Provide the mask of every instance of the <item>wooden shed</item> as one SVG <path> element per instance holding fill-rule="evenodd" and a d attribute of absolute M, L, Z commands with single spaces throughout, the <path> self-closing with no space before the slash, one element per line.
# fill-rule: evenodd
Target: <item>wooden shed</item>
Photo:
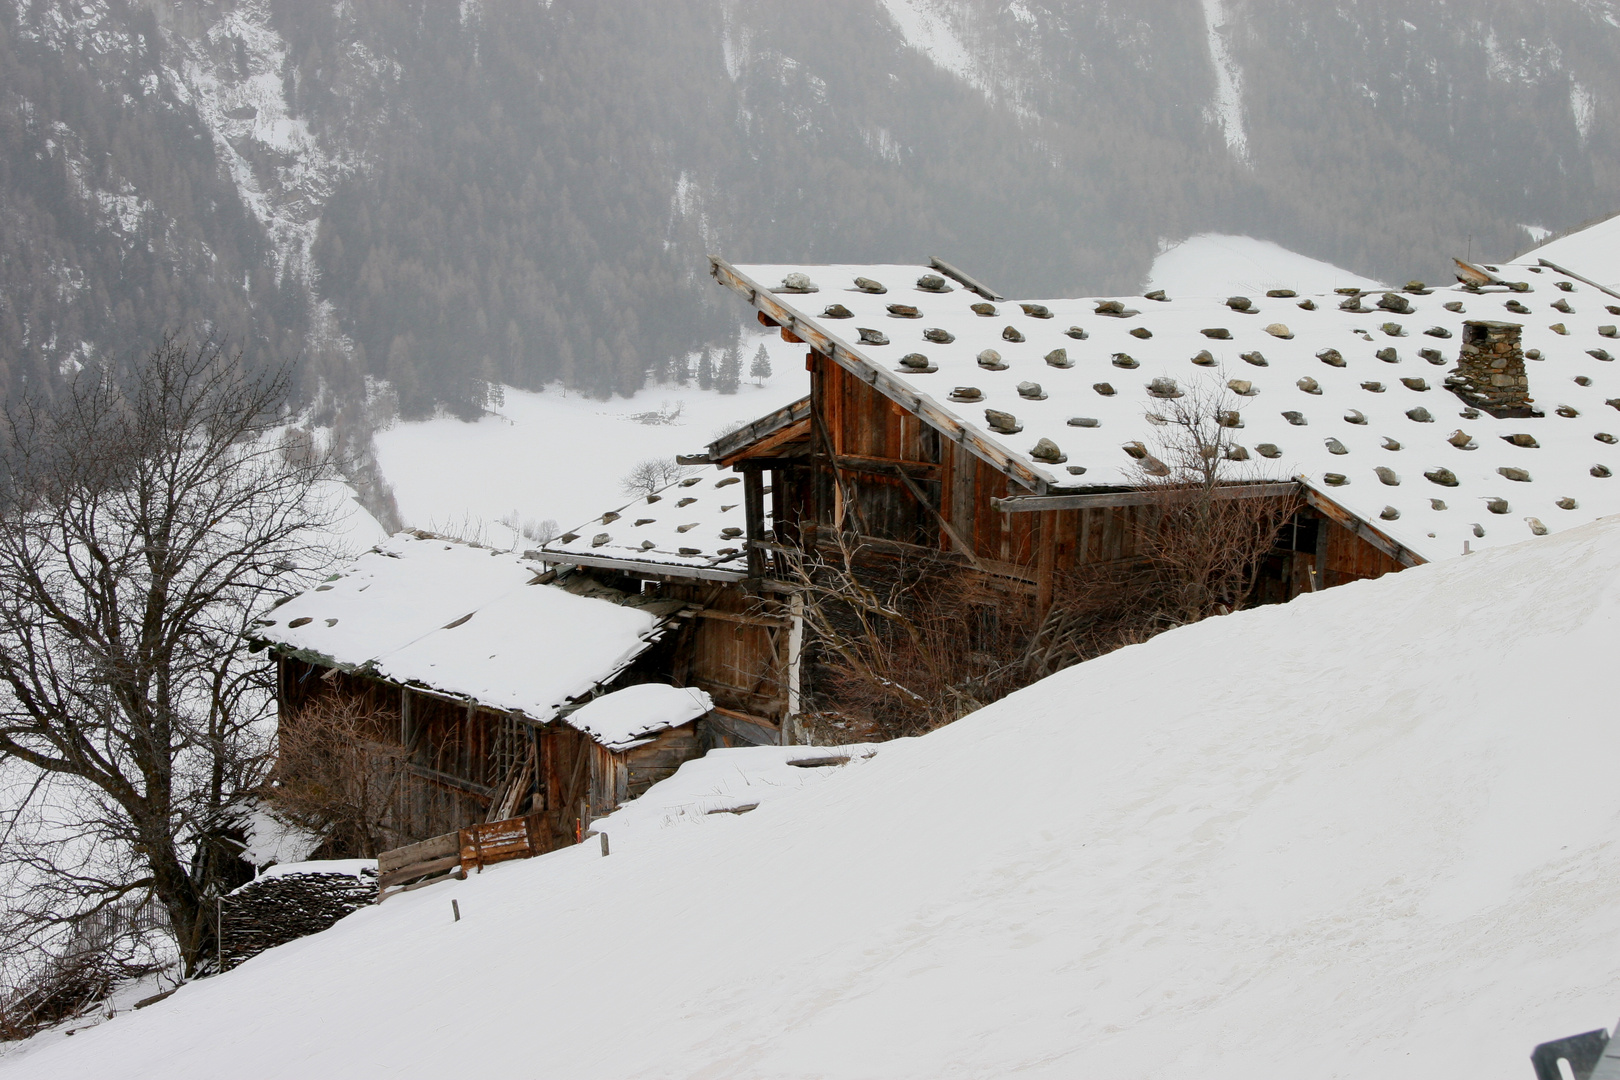
<path fill-rule="evenodd" d="M 306 734 L 299 725 L 345 723 L 373 755 L 380 848 L 398 846 L 479 823 L 538 813 L 546 848 L 572 842 L 594 821 L 702 752 L 695 728 L 712 704 L 704 692 L 655 682 L 692 611 L 684 600 L 616 591 L 584 575 L 563 575 L 520 557 L 419 533 L 399 535 L 329 581 L 268 613 L 256 632 L 277 658 L 279 711 L 285 748 Z"/>

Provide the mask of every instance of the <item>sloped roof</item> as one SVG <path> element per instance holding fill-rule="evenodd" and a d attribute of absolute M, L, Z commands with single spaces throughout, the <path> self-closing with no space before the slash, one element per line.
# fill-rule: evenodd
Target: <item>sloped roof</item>
<path fill-rule="evenodd" d="M 400 533 L 359 558 L 341 574 L 265 614 L 256 635 L 277 648 L 333 666 L 476 701 L 485 707 L 517 711 L 538 722 L 549 721 L 561 708 L 610 680 L 662 635 L 666 611 L 579 595 L 538 580 L 544 568 L 519 556 L 425 534 Z"/>
<path fill-rule="evenodd" d="M 645 567 L 673 575 L 732 581 L 745 577 L 745 515 L 742 476 L 713 466 L 693 466 L 690 474 L 653 494 L 638 498 L 575 528 L 543 546 L 540 554 L 549 561 L 587 565 Z M 770 530 L 769 503 L 767 499 L 764 527 Z"/>
<path fill-rule="evenodd" d="M 949 279 L 941 292 L 917 287 L 932 268 L 914 265 L 752 265 L 733 267 L 715 259 L 716 277 L 754 302 L 784 314 L 799 337 L 823 338 L 879 390 L 1005 457 L 1008 470 L 1037 489 L 1068 492 L 1127 487 L 1137 483 L 1126 443 L 1158 444 L 1161 431 L 1146 419 L 1155 402 L 1148 389 L 1155 379 L 1238 385 L 1229 403 L 1242 417 L 1238 438 L 1251 454 L 1244 476 L 1281 482 L 1296 476 L 1424 558 L 1435 558 L 1562 529 L 1620 510 L 1620 478 L 1593 476 L 1593 467 L 1620 470 L 1620 452 L 1606 439 L 1620 430 L 1620 371 L 1594 354 L 1620 345 L 1598 330 L 1620 322 L 1620 300 L 1543 267 L 1503 266 L 1502 275 L 1529 283 L 1526 293 L 1495 286 L 1478 293 L 1455 287 L 1394 293 L 1395 312 L 1375 306 L 1385 294 L 1251 297 L 1247 313 L 1232 309 L 1223 297 L 1105 297 L 993 303 Z M 1502 420 L 1470 409 L 1442 385 L 1455 364 L 1465 320 L 1510 321 L 1523 324 L 1523 346 L 1542 357 L 1528 362 L 1531 394 L 1545 417 Z M 1009 435 L 991 429 L 986 410 L 1010 413 L 1021 430 Z M 1058 465 L 1030 455 L 1041 438 L 1050 439 L 1067 459 Z M 783 288 L 787 274 L 808 274 L 814 293 Z M 1440 487 L 1424 476 L 1443 467 L 1457 476 L 1457 486 Z M 987 348 L 1000 354 L 1002 370 L 988 370 L 977 358 Z M 969 403 L 952 399 L 957 387 L 974 387 L 983 397 Z M 1530 433 L 1538 447 L 1515 446 L 1504 437 Z M 883 294 L 855 287 L 857 276 L 882 284 Z M 900 363 L 913 352 L 927 358 L 921 370 Z M 1104 301 L 1118 301 L 1123 314 L 1100 314 Z M 1464 450 L 1450 440 L 1459 429 L 1471 436 Z M 1524 470 L 1529 481 L 1509 480 L 1502 469 Z M 1506 513 L 1491 513 L 1490 500 L 1506 500 Z M 1332 364 L 1318 357 L 1328 348 L 1338 353 Z"/>
<path fill-rule="evenodd" d="M 611 750 L 624 751 L 651 743 L 660 732 L 686 724 L 709 712 L 714 706 L 708 693 L 698 687 L 677 687 L 665 684 L 647 683 L 629 686 L 595 698 L 566 716 L 565 721 Z"/>

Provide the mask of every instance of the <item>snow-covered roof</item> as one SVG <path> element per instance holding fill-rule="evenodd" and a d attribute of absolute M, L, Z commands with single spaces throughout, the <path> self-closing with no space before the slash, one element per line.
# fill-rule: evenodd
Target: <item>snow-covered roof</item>
<path fill-rule="evenodd" d="M 593 699 L 565 717 L 566 722 L 611 750 L 624 751 L 651 742 L 658 733 L 693 721 L 713 708 L 712 700 L 703 689 L 650 683 L 630 686 Z"/>
<path fill-rule="evenodd" d="M 693 466 L 690 474 L 650 495 L 640 497 L 575 528 L 543 546 L 541 553 L 548 561 L 615 567 L 645 567 L 678 576 L 704 577 L 719 580 L 741 580 L 745 575 L 745 514 L 742 476 L 713 466 Z M 771 525 L 767 499 L 764 527 L 768 533 Z"/>
<path fill-rule="evenodd" d="M 549 721 L 561 707 L 606 683 L 661 636 L 664 622 L 653 610 L 572 593 L 554 585 L 536 583 L 544 567 L 518 556 L 426 534 L 401 533 L 362 556 L 341 574 L 265 614 L 257 635 L 278 648 L 303 654 L 330 665 L 473 700 L 489 708 L 517 711 L 538 722 Z"/>
<path fill-rule="evenodd" d="M 1541 267 L 1501 268 L 1530 286 L 1525 293 L 1494 286 L 1475 294 L 1460 287 L 1402 290 L 1380 309 L 1382 295 L 1252 296 L 1242 312 L 1220 297 L 1108 297 L 994 303 L 952 280 L 938 292 L 917 287 L 919 279 L 939 272 L 924 265 L 727 266 L 741 292 L 767 291 L 801 329 L 828 337 L 884 391 L 953 420 L 1005 453 L 1019 473 L 1060 492 L 1136 485 L 1129 443 L 1160 444 L 1162 430 L 1148 422 L 1155 379 L 1230 386 L 1230 405 L 1242 418 L 1238 438 L 1249 454 L 1244 476 L 1284 482 L 1296 476 L 1423 558 L 1433 559 L 1568 528 L 1620 510 L 1620 479 L 1599 475 L 1620 469 L 1611 433 L 1620 432 L 1620 371 L 1606 357 L 1620 313 L 1620 299 Z M 1531 386 L 1541 418 L 1501 419 L 1470 409 L 1442 384 L 1456 363 L 1464 320 L 1521 322 Z M 1030 454 L 1042 438 L 1055 443 L 1064 461 L 1042 462 Z M 1017 433 L 999 433 L 987 422 L 988 409 L 1010 414 Z M 807 274 L 814 292 L 783 287 L 788 274 Z M 1424 477 L 1443 468 L 1456 476 L 1456 486 L 1440 486 Z M 978 359 L 987 349 L 999 354 L 993 370 Z M 877 283 L 885 292 L 856 287 L 857 277 Z M 1508 437 L 1528 434 L 1536 446 L 1515 445 Z M 911 353 L 927 358 L 914 368 L 900 362 Z"/>

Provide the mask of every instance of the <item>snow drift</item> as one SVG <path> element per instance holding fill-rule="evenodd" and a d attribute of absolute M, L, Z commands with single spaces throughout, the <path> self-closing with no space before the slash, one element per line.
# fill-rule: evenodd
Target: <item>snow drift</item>
<path fill-rule="evenodd" d="M 1620 1006 L 1620 791 L 1611 780 L 1620 740 L 1613 714 L 1612 667 L 1620 600 L 1620 518 L 1181 629 L 1063 673 L 928 737 L 884 746 L 746 814 L 673 815 L 616 830 L 608 858 L 593 843 L 392 900 L 146 1009 L 11 1060 L 9 1077 L 442 1076 L 469 1070 L 484 1078 L 1145 1076 L 1528 1077 L 1535 1042 L 1611 1023 Z"/>

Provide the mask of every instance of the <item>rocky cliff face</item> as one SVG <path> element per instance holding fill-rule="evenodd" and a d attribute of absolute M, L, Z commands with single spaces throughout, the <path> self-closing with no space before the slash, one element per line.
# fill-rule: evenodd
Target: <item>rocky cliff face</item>
<path fill-rule="evenodd" d="M 645 0 L 449 5 L 398 0 L 177 2 L 17 0 L 0 8 L 0 383 L 9 394 L 104 355 L 128 355 L 168 327 L 223 334 L 262 358 L 301 356 L 307 384 L 355 397 L 369 378 L 388 380 L 405 412 L 479 408 L 491 381 L 533 386 L 555 378 L 602 393 L 632 390 L 671 353 L 723 335 L 733 314 L 703 275 L 707 251 L 743 258 L 896 259 L 943 255 L 1013 294 L 1134 290 L 1160 242 L 1207 229 L 1260 236 L 1381 278 L 1440 277 L 1450 254 L 1506 257 L 1542 229 L 1562 229 L 1620 207 L 1615 108 L 1620 92 L 1620 4 L 1563 0 L 1482 0 L 1397 6 L 1381 0 L 1145 0 L 1060 3 L 1035 0 Z"/>

